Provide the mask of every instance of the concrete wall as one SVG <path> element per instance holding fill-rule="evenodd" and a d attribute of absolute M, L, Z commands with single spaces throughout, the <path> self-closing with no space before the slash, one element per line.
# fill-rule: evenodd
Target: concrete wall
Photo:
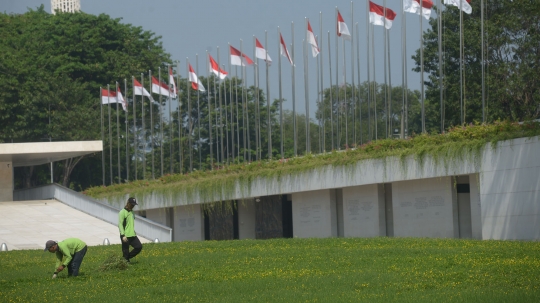
<path fill-rule="evenodd" d="M 292 194 L 293 228 L 293 236 L 300 238 L 317 238 L 334 237 L 338 236 L 337 226 L 336 205 L 336 195 L 335 190 L 319 190 Z"/>
<path fill-rule="evenodd" d="M 457 203 L 456 196 L 451 177 L 444 177 L 442 178 L 435 178 L 397 182 L 392 184 L 394 235 L 397 237 L 420 237 L 443 238 L 455 238 L 459 237 L 459 232 L 457 222 Z"/>
<path fill-rule="evenodd" d="M 376 237 L 385 235 L 385 228 L 381 228 L 381 222 L 384 227 L 384 197 L 380 197 L 377 183 L 363 186 L 349 187 L 343 188 L 343 213 L 344 237 Z M 381 219 L 381 211 L 383 215 Z"/>
<path fill-rule="evenodd" d="M 204 219 L 201 205 L 197 205 L 179 206 L 173 208 L 174 215 L 173 216 L 174 220 L 173 225 L 173 241 L 200 241 L 204 240 Z"/>
<path fill-rule="evenodd" d="M 0 162 L 0 202 L 13 201 L 13 169 L 12 162 Z"/>
<path fill-rule="evenodd" d="M 255 233 L 255 217 L 256 219 L 255 210 L 255 199 L 246 199 L 238 202 L 238 219 L 239 239 L 256 239 Z"/>

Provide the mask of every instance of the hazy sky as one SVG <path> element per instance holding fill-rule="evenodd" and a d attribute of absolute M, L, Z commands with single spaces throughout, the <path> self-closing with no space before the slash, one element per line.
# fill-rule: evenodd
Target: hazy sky
<path fill-rule="evenodd" d="M 320 47 L 324 60 L 324 87 L 329 86 L 328 31 L 331 38 L 332 72 L 333 85 L 336 77 L 335 44 L 336 35 L 335 12 L 336 5 L 340 11 L 350 31 L 357 28 L 351 21 L 351 1 L 343 0 L 328 1 L 318 0 L 284 0 L 262 1 L 233 0 L 227 1 L 205 0 L 192 1 L 162 0 L 147 1 L 137 0 L 81 0 L 81 10 L 87 13 L 98 15 L 104 12 L 114 18 L 122 18 L 123 22 L 142 27 L 161 36 L 165 50 L 171 54 L 173 60 L 179 60 L 181 65 L 180 70 L 181 77 L 186 77 L 186 56 L 196 69 L 196 54 L 198 54 L 198 74 L 206 77 L 206 50 L 217 60 L 217 50 L 219 46 L 220 62 L 228 72 L 228 43 L 240 50 L 240 39 L 243 39 L 243 52 L 253 59 L 253 35 L 257 37 L 269 52 L 274 64 L 270 68 L 270 94 L 272 99 L 278 98 L 278 25 L 291 53 L 292 33 L 290 22 L 294 22 L 295 89 L 296 110 L 301 113 L 305 113 L 304 67 L 302 56 L 303 49 L 302 44 L 306 32 L 305 17 L 309 17 L 311 25 L 316 36 L 320 35 L 320 11 L 322 15 L 323 43 Z M 392 86 L 402 85 L 402 52 L 401 26 L 403 15 L 407 19 L 407 71 L 409 87 L 413 89 L 420 89 L 420 75 L 410 70 L 415 66 L 411 57 L 419 46 L 420 28 L 419 16 L 410 13 L 402 14 L 401 0 L 386 0 L 386 5 L 397 13 L 390 34 Z M 353 2 L 354 24 L 358 23 L 360 50 L 360 81 L 367 81 L 366 0 L 357 0 Z M 0 0 L 0 11 L 7 13 L 25 13 L 29 7 L 34 9 L 44 3 L 46 11 L 50 12 L 51 5 L 49 0 Z M 376 80 L 384 84 L 384 53 L 383 26 L 375 26 L 375 46 Z M 287 100 L 283 108 L 292 109 L 291 65 L 282 56 L 282 75 L 283 97 Z M 317 85 L 316 81 L 316 60 L 309 54 L 308 76 L 309 80 L 310 114 L 312 119 L 315 106 Z M 345 41 L 347 82 L 351 83 L 351 42 Z M 339 42 L 339 62 L 340 83 L 343 77 L 343 51 L 340 37 Z M 253 68 L 247 67 L 247 85 L 253 85 Z M 264 64 L 261 64 L 261 89 L 265 87 Z M 424 18 L 423 29 L 429 28 L 428 22 Z M 265 44 L 265 31 L 268 31 L 268 45 Z M 374 0 L 382 6 L 385 0 Z M 358 81 L 355 62 L 355 81 Z M 123 79 L 110 79 L 112 83 Z M 436 12 L 432 11 L 432 17 L 436 17 Z M 148 71 L 137 71 L 136 75 Z"/>

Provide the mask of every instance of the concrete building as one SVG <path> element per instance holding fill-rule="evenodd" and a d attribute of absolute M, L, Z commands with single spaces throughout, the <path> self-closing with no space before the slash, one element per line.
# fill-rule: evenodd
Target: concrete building
<path fill-rule="evenodd" d="M 80 11 L 81 7 L 80 2 L 80 0 L 51 0 L 51 12 L 52 14 L 56 14 L 57 9 L 58 10 L 62 12 L 67 12 L 71 13 Z"/>

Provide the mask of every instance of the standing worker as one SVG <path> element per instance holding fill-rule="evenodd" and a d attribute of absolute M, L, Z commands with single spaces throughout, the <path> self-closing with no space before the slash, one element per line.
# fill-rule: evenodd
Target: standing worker
<path fill-rule="evenodd" d="M 119 216 L 118 225 L 120 233 L 120 238 L 122 242 L 122 251 L 124 259 L 128 262 L 138 254 L 139 254 L 142 249 L 142 245 L 140 241 L 136 235 L 134 227 L 134 215 L 132 211 L 136 204 L 137 206 L 136 198 L 130 197 L 127 202 L 124 208 L 119 212 Z M 129 252 L 129 246 L 134 248 Z"/>
<path fill-rule="evenodd" d="M 58 273 L 62 271 L 66 267 L 68 267 L 68 276 L 78 276 L 80 267 L 87 250 L 87 246 L 85 242 L 77 238 L 69 238 L 60 242 L 56 242 L 52 240 L 47 241 L 45 247 L 44 251 L 48 251 L 52 253 L 56 253 L 57 262 L 56 263 L 56 269 L 52 277 L 53 279 L 57 277 Z"/>

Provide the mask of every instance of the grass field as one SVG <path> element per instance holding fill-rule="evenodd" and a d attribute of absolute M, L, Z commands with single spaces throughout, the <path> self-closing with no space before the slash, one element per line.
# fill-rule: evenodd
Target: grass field
<path fill-rule="evenodd" d="M 334 238 L 330 239 L 288 239 L 185 242 L 145 244 L 141 253 L 126 270 L 113 269 L 105 271 L 100 270 L 101 265 L 112 255 L 120 255 L 120 245 L 89 247 L 78 278 L 68 278 L 65 269 L 56 280 L 51 279 L 55 263 L 54 254 L 37 250 L 0 252 L 0 302 L 311 302 L 540 302 L 540 246 L 538 242 L 453 240 L 398 238 L 359 239 L 355 238 Z"/>

